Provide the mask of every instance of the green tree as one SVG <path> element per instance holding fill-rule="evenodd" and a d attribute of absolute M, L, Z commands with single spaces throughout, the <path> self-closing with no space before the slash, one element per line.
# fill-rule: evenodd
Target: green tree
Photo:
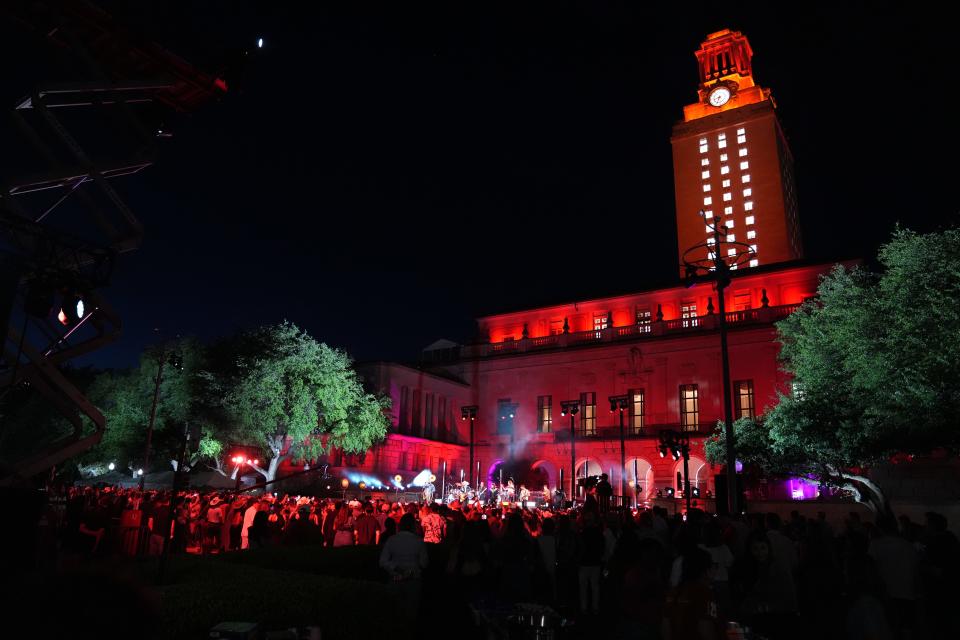
<path fill-rule="evenodd" d="M 252 466 L 269 481 L 275 479 L 279 464 L 287 458 L 312 459 L 334 447 L 349 453 L 362 453 L 385 437 L 388 425 L 384 410 L 389 408 L 389 400 L 365 392 L 347 354 L 317 341 L 292 323 L 284 322 L 243 336 L 233 372 L 222 382 L 225 393 L 224 404 L 233 420 L 239 441 L 251 444 L 256 443 L 269 451 L 267 464 Z"/>
<path fill-rule="evenodd" d="M 835 482 L 878 511 L 889 509 L 882 489 L 862 471 L 899 453 L 923 456 L 938 448 L 955 452 L 960 446 L 960 432 L 955 425 L 960 412 L 960 231 L 956 229 L 923 235 L 898 229 L 878 253 L 879 272 L 837 266 L 821 280 L 816 301 L 810 301 L 778 325 L 783 368 L 792 378 L 792 392 L 780 394 L 778 402 L 760 421 L 738 421 L 734 428 L 739 459 L 775 472 L 807 472 Z M 722 462 L 723 433 L 719 430 L 706 449 L 711 461 Z"/>

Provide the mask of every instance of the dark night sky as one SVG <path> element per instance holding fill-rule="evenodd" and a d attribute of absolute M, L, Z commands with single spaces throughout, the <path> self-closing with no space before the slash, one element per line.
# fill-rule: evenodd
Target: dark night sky
<path fill-rule="evenodd" d="M 107 295 L 125 318 L 125 337 L 91 359 L 99 365 L 126 366 L 151 338 L 151 328 L 206 337 L 286 318 L 360 359 L 409 359 L 435 338 L 469 339 L 476 314 L 649 288 L 675 279 L 677 260 L 669 128 L 696 94 L 695 51 L 706 33 L 725 27 L 741 30 L 751 39 L 757 83 L 771 88 L 796 159 L 802 228 L 809 258 L 871 257 L 897 221 L 923 232 L 956 221 L 956 80 L 944 45 L 952 39 L 945 16 L 857 3 L 842 9 L 769 2 L 732 9 L 685 3 L 654 12 L 639 2 L 530 5 L 465 3 L 242 3 L 220 2 L 147 3 L 130 16 L 122 3 L 107 3 L 117 16 L 150 31 L 165 46 L 201 66 L 213 66 L 229 48 L 267 42 L 246 69 L 243 87 L 187 118 L 170 120 L 173 132 L 155 166 L 138 178 L 115 181 L 147 228 L 142 248 L 123 257 Z"/>

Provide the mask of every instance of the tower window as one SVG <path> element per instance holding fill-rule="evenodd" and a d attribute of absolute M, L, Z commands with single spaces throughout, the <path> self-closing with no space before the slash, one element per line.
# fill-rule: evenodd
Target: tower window
<path fill-rule="evenodd" d="M 738 135 L 737 140 L 738 144 L 744 144 L 746 140 L 746 136 L 744 135 Z"/>
<path fill-rule="evenodd" d="M 708 179 L 710 178 L 710 174 L 709 170 L 705 170 L 701 172 L 701 175 L 702 179 Z"/>
<path fill-rule="evenodd" d="M 701 166 L 708 166 L 709 164 L 709 159 L 707 158 L 702 158 L 701 161 Z"/>
<path fill-rule="evenodd" d="M 726 138 L 726 134 L 724 133 L 719 133 L 717 137 L 718 141 L 725 140 Z"/>
<path fill-rule="evenodd" d="M 705 206 L 708 206 L 712 204 L 712 197 L 706 196 L 708 197 L 704 197 L 703 202 Z"/>
<path fill-rule="evenodd" d="M 750 178 L 750 174 L 743 174 L 741 178 L 742 183 L 748 183 L 751 181 Z"/>
<path fill-rule="evenodd" d="M 733 219 L 729 219 L 725 221 L 725 226 L 728 228 L 732 228 L 735 226 L 735 222 Z"/>
<path fill-rule="evenodd" d="M 705 232 L 709 234 L 713 233 L 713 230 L 711 226 L 707 225 L 705 228 Z"/>
<path fill-rule="evenodd" d="M 722 162 L 726 162 L 728 159 L 728 157 L 726 153 L 720 155 L 720 161 Z"/>
<path fill-rule="evenodd" d="M 739 149 L 738 154 L 741 157 L 747 156 L 748 152 L 747 148 L 743 147 Z"/>
<path fill-rule="evenodd" d="M 636 314 L 636 322 L 641 332 L 647 333 L 651 331 L 651 310 L 647 307 L 637 307 Z"/>
<path fill-rule="evenodd" d="M 704 213 L 704 217 L 708 219 L 712 218 L 713 216 L 712 210 L 705 210 Z"/>
<path fill-rule="evenodd" d="M 701 139 L 700 143 L 699 148 L 700 153 L 706 153 L 708 150 L 708 145 L 706 139 L 704 138 L 705 139 Z"/>
<path fill-rule="evenodd" d="M 731 206 L 728 206 L 724 207 L 724 214 L 727 215 L 731 215 L 733 212 L 733 207 Z"/>
<path fill-rule="evenodd" d="M 751 250 L 755 253 L 758 253 L 758 249 L 757 244 L 751 244 L 750 246 Z"/>
<path fill-rule="evenodd" d="M 734 248 L 730 248 L 729 250 L 728 248 L 728 256 L 736 256 L 737 252 L 738 251 Z"/>
<path fill-rule="evenodd" d="M 732 194 L 728 192 L 723 194 L 723 201 L 730 201 L 732 198 Z"/>
<path fill-rule="evenodd" d="M 729 167 L 725 165 L 722 165 L 720 171 L 721 175 L 725 175 L 729 173 Z"/>
<path fill-rule="evenodd" d="M 740 168 L 741 170 L 745 170 L 749 169 L 749 162 L 747 161 L 744 161 L 740 162 Z"/>
<path fill-rule="evenodd" d="M 538 396 L 538 432 L 543 433 L 548 433 L 551 431 L 552 423 L 552 396 Z"/>
<path fill-rule="evenodd" d="M 748 230 L 747 233 L 747 239 L 754 239 L 756 236 L 756 231 L 754 230 Z"/>
<path fill-rule="evenodd" d="M 753 225 L 755 222 L 755 217 L 752 215 L 745 217 L 745 223 L 748 225 Z"/>
<path fill-rule="evenodd" d="M 584 392 L 580 394 L 581 410 L 581 430 L 583 435 L 596 435 L 596 392 Z"/>
<path fill-rule="evenodd" d="M 711 185 L 709 184 L 704 184 L 703 187 L 703 191 L 705 192 L 709 192 L 711 189 Z"/>
<path fill-rule="evenodd" d="M 743 190 L 743 195 L 746 199 L 746 197 L 751 197 L 752 195 L 752 188 L 747 188 Z"/>
<path fill-rule="evenodd" d="M 724 140 L 719 140 L 718 143 L 718 148 L 725 148 L 727 145 L 725 138 Z"/>
<path fill-rule="evenodd" d="M 751 259 L 749 263 L 749 266 L 752 267 L 756 267 L 759 265 L 759 261 L 756 259 Z"/>
<path fill-rule="evenodd" d="M 727 234 L 726 239 L 727 242 L 735 242 L 736 238 L 735 234 Z"/>
<path fill-rule="evenodd" d="M 745 211 L 749 211 L 753 210 L 753 202 L 751 201 L 748 201 L 744 202 L 744 209 Z"/>
<path fill-rule="evenodd" d="M 738 128 L 736 133 L 737 133 L 738 137 L 740 135 L 745 135 L 745 128 Z"/>
<path fill-rule="evenodd" d="M 728 188 L 731 186 L 731 182 L 730 179 L 726 179 L 722 181 L 722 187 L 724 188 Z"/>
<path fill-rule="evenodd" d="M 708 237 L 707 240 L 707 245 L 714 245 L 715 243 L 715 238 L 713 237 Z"/>

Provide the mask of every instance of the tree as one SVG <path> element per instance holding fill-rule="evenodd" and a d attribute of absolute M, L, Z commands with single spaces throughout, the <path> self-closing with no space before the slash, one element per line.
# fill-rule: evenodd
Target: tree
<path fill-rule="evenodd" d="M 385 437 L 388 425 L 384 410 L 389 408 L 389 400 L 365 393 L 347 354 L 317 341 L 292 323 L 284 322 L 243 336 L 234 371 L 224 381 L 225 405 L 235 424 L 240 441 L 262 445 L 270 453 L 267 465 L 251 465 L 269 481 L 274 480 L 280 463 L 287 458 L 314 459 L 334 446 L 347 453 L 362 453 Z"/>
<path fill-rule="evenodd" d="M 185 426 L 200 423 L 202 433 L 198 451 L 184 464 L 189 471 L 202 459 L 212 464 L 214 469 L 225 475 L 220 460 L 224 436 L 221 423 L 215 420 L 209 407 L 214 403 L 207 382 L 205 348 L 192 339 L 181 339 L 144 352 L 137 367 L 123 372 L 105 372 L 97 378 L 90 392 L 91 399 L 103 412 L 107 420 L 104 435 L 99 445 L 82 457 L 87 460 L 114 460 L 132 470 L 143 464 L 149 418 L 153 401 L 160 356 L 165 352 L 165 362 L 159 390 L 151 449 L 152 461 L 168 460 L 174 466 Z"/>
<path fill-rule="evenodd" d="M 954 452 L 960 447 L 960 431 L 956 427 L 956 417 L 960 411 L 960 229 L 922 235 L 898 229 L 878 253 L 879 273 L 837 265 L 821 282 L 817 298 L 777 324 L 783 368 L 792 378 L 792 392 L 778 395 L 778 402 L 758 421 L 738 421 L 734 427 L 738 458 L 772 471 L 804 472 L 831 479 L 876 510 L 889 510 L 883 490 L 862 471 L 897 454 L 926 455 L 939 448 Z M 708 455 L 713 462 L 723 441 L 722 431 L 708 442 Z"/>

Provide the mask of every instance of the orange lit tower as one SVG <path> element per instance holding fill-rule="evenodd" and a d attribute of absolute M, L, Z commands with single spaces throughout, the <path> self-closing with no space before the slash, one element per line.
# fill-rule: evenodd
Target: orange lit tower
<path fill-rule="evenodd" d="M 769 91 L 755 84 L 751 66 L 752 51 L 747 38 L 738 32 L 725 29 L 708 35 L 696 54 L 699 72 L 698 102 L 685 106 L 683 121 L 674 125 L 672 137 L 679 255 L 694 245 L 712 242 L 711 234 L 700 215 L 702 209 L 708 217 L 722 216 L 729 228 L 728 239 L 751 244 L 756 253 L 748 266 L 767 265 L 801 258 L 803 253 L 798 225 L 792 155 L 775 113 L 776 105 Z"/>

